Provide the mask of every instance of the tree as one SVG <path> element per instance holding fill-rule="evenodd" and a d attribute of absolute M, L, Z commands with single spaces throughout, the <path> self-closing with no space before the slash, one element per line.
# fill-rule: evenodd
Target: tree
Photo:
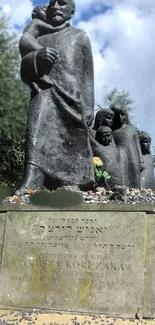
<path fill-rule="evenodd" d="M 15 186 L 21 181 L 23 175 L 24 169 L 25 147 L 25 141 L 26 140 L 17 138 L 15 135 L 1 134 L 0 139 L 0 187 Z"/>
<path fill-rule="evenodd" d="M 129 92 L 125 92 L 124 90 L 120 91 L 117 90 L 117 88 L 114 88 L 113 90 L 105 95 L 105 101 L 106 105 L 110 106 L 111 105 L 115 105 L 119 108 L 121 108 L 125 109 L 130 113 L 133 109 L 132 105 L 134 102 L 130 97 Z"/>
<path fill-rule="evenodd" d="M 17 36 L 9 31 L 7 21 L 4 17 L 0 17 L 0 76 L 1 74 L 0 83 L 0 186 L 15 186 L 21 179 L 23 172 L 24 165 L 25 139 L 25 135 L 27 115 L 27 111 L 29 99 L 29 90 L 22 82 L 19 75 L 20 61 Z"/>
<path fill-rule="evenodd" d="M 27 110 L 29 98 L 29 92 L 28 88 L 24 85 L 20 79 L 19 73 L 20 65 L 20 61 L 17 36 L 13 33 L 9 33 L 7 21 L 3 16 L 0 19 L 0 72 L 1 76 L 0 81 L 0 133 L 12 134 L 17 135 L 22 138 L 24 138 L 25 134 L 27 114 Z"/>

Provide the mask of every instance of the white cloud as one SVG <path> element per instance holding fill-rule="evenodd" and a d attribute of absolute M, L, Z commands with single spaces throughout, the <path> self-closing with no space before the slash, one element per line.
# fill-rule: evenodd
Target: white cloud
<path fill-rule="evenodd" d="M 22 1 L 16 0 L 1 0 L 1 5 L 2 11 L 6 16 L 10 18 L 9 21 L 9 25 L 14 28 L 14 24 L 16 24 L 22 27 L 24 27 L 27 19 L 30 18 L 33 7 L 32 1 L 30 0 L 20 0 Z"/>
<path fill-rule="evenodd" d="M 4 14 L 4 15 L 9 17 L 10 16 L 12 11 L 12 6 L 11 8 L 10 4 L 5 4 L 2 9 Z"/>

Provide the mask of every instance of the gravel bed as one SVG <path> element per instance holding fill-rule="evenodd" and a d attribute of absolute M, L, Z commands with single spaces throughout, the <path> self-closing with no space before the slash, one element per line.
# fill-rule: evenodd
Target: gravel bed
<path fill-rule="evenodd" d="M 122 187 L 117 187 L 113 189 L 115 190 L 106 190 L 103 188 L 98 188 L 94 191 L 90 191 L 86 192 L 83 193 L 85 203 L 93 203 L 112 204 L 116 204 L 116 203 L 120 204 L 124 203 L 129 204 L 155 204 L 155 192 L 151 189 L 140 189 L 142 190 L 137 189 Z"/>
<path fill-rule="evenodd" d="M 94 191 L 90 190 L 86 192 L 79 192 L 83 194 L 84 202 L 86 204 L 90 203 L 93 204 L 93 203 L 98 204 L 124 204 L 122 203 L 129 204 L 155 204 L 155 190 L 149 189 L 138 189 L 123 187 L 117 186 L 112 189 L 106 190 L 105 188 L 101 187 L 97 187 Z M 3 203 L 12 204 L 18 203 L 23 204 L 29 204 L 30 202 L 30 196 L 34 194 L 33 193 L 29 194 L 26 194 L 20 197 L 20 198 L 14 195 L 15 196 L 7 197 L 3 202 Z"/>

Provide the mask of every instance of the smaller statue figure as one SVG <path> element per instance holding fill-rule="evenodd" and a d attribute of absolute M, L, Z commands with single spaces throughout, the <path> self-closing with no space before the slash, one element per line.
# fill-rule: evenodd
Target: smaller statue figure
<path fill-rule="evenodd" d="M 155 189 L 154 170 L 154 164 L 153 157 L 150 150 L 151 142 L 151 137 L 146 133 L 140 133 L 139 136 L 142 151 L 144 162 L 144 169 L 141 174 L 141 187 L 146 189 L 150 188 L 151 189 Z"/>
<path fill-rule="evenodd" d="M 95 135 L 96 137 L 96 131 L 99 127 L 104 126 L 106 126 L 110 128 L 112 127 L 114 118 L 114 112 L 112 110 L 108 109 L 100 109 L 96 114 L 95 120 L 93 128 L 89 128 L 89 133 L 90 141 L 93 148 L 96 144 Z"/>
<path fill-rule="evenodd" d="M 38 19 L 43 21 L 46 22 L 46 17 L 47 7 L 49 6 L 45 5 L 40 5 L 36 6 L 33 10 L 31 15 L 32 17 L 32 19 Z"/>
<path fill-rule="evenodd" d="M 116 185 L 121 185 L 121 174 L 119 162 L 119 152 L 117 148 L 114 143 L 113 138 L 112 130 L 107 126 L 102 126 L 97 129 L 95 138 L 96 142 L 95 145 L 92 146 L 93 150 L 93 155 L 98 157 L 102 160 L 103 164 L 103 171 L 106 171 L 111 177 L 108 182 L 110 187 L 112 187 Z M 104 180 L 101 180 L 100 184 L 98 185 L 105 185 Z"/>
<path fill-rule="evenodd" d="M 110 109 L 100 109 L 96 114 L 95 121 L 94 123 L 93 130 L 97 130 L 99 127 L 104 126 L 108 126 L 110 128 L 112 127 L 114 116 L 114 112 Z"/>
<path fill-rule="evenodd" d="M 21 56 L 23 57 L 30 52 L 38 50 L 42 48 L 42 46 L 41 45 L 37 43 L 37 38 L 43 34 L 46 33 L 52 32 L 53 28 L 53 27 L 48 24 L 46 20 L 47 5 L 38 5 L 33 9 L 32 14 L 32 21 L 28 24 L 24 30 L 20 40 L 19 47 Z"/>
<path fill-rule="evenodd" d="M 19 47 L 21 56 L 23 57 L 27 54 L 31 52 L 36 51 L 43 48 L 43 46 L 37 42 L 37 38 L 45 34 L 55 33 L 57 30 L 57 28 L 48 23 L 48 6 L 46 5 L 38 5 L 33 9 L 32 14 L 32 21 L 28 24 L 24 30 L 20 40 Z M 69 21 L 65 22 L 65 27 L 69 26 Z M 54 56 L 53 61 L 55 61 L 55 57 Z"/>
<path fill-rule="evenodd" d="M 144 162 L 140 145 L 140 143 L 136 128 L 130 124 L 129 120 L 128 115 L 125 109 L 120 109 L 114 106 L 109 107 L 114 111 L 115 115 L 113 125 L 113 132 L 114 140 L 119 151 L 120 162 L 120 166 L 122 177 L 122 184 L 130 188 L 140 188 L 140 173 L 144 168 Z"/>

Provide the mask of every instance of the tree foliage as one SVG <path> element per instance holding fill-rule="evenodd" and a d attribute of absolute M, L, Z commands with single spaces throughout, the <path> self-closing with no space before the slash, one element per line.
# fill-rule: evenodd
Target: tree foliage
<path fill-rule="evenodd" d="M 20 136 L 22 138 L 24 138 L 25 134 L 26 121 L 27 117 L 27 110 L 29 98 L 29 91 L 25 85 L 21 82 L 19 74 L 20 65 L 20 61 L 17 36 L 9 31 L 6 19 L 2 16 L 0 19 L 0 72 L 1 76 L 0 81 L 0 133 L 13 134 Z"/>
<path fill-rule="evenodd" d="M 111 105 L 115 105 L 119 108 L 121 108 L 125 109 L 130 113 L 133 109 L 132 105 L 134 102 L 130 97 L 130 96 L 129 92 L 125 92 L 124 90 L 120 91 L 117 90 L 117 88 L 114 88 L 112 91 L 108 92 L 105 96 L 105 101 L 106 105 L 110 106 Z"/>
<path fill-rule="evenodd" d="M 25 140 L 21 139 L 14 135 L 1 134 L 0 139 L 0 186 L 4 187 L 9 186 L 14 186 L 20 182 L 22 178 L 24 169 L 25 147 Z"/>
<path fill-rule="evenodd" d="M 25 135 L 27 115 L 27 111 L 29 100 L 29 89 L 24 85 L 20 79 L 19 71 L 20 69 L 20 61 L 17 36 L 9 31 L 7 20 L 1 16 L 0 19 L 0 76 L 1 74 L 0 83 L 0 186 L 15 186 L 15 184 L 19 183 L 23 174 L 25 149 Z"/>

